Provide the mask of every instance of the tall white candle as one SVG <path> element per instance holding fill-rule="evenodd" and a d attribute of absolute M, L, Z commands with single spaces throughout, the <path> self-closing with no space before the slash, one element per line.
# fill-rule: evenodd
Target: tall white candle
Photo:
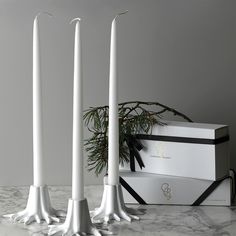
<path fill-rule="evenodd" d="M 118 84 L 117 61 L 117 17 L 122 14 L 125 14 L 127 11 L 119 14 L 113 19 L 111 29 L 110 55 L 110 60 L 109 83 L 109 118 L 108 141 L 108 185 L 115 185 L 119 184 L 119 127 L 118 104 Z"/>
<path fill-rule="evenodd" d="M 43 167 L 43 129 L 42 118 L 43 120 L 42 113 L 42 88 L 41 79 L 40 46 L 39 27 L 38 16 L 42 13 L 40 13 L 34 18 L 33 31 L 33 172 L 34 178 L 33 182 L 34 186 L 41 186 L 45 184 L 44 178 Z M 51 14 L 44 12 L 46 15 L 52 16 Z"/>
<path fill-rule="evenodd" d="M 41 85 L 40 50 L 39 27 L 38 19 L 37 15 L 34 20 L 33 33 L 33 158 L 34 172 L 33 170 L 34 176 L 34 185 L 36 186 L 40 186 L 44 185 L 43 174 L 43 143 L 42 110 L 42 90 Z"/>
<path fill-rule="evenodd" d="M 82 66 L 82 52 L 81 41 L 80 22 L 80 18 L 75 18 L 72 22 L 76 21 L 75 28 L 74 51 L 74 73 L 73 96 L 73 151 L 72 156 L 73 154 L 72 163 L 73 161 L 72 168 L 72 200 L 84 200 L 84 186 L 83 167 L 84 169 L 83 160 L 83 89 Z"/>

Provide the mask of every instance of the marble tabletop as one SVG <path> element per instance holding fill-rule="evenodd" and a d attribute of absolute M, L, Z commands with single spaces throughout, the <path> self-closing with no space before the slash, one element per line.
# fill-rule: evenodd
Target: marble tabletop
<path fill-rule="evenodd" d="M 222 207 L 202 206 L 198 207 L 184 206 L 162 206 L 158 205 L 138 206 L 139 205 L 133 207 L 141 209 L 145 213 L 141 216 L 141 220 L 130 223 L 124 221 L 120 222 L 116 222 L 109 226 L 109 230 L 113 231 L 115 235 L 130 236 L 130 235 L 141 236 L 187 236 L 236 236 L 236 206 L 228 207 Z M 14 213 L 25 208 L 29 187 L 0 187 L 0 236 L 46 236 L 48 229 L 46 224 L 44 223 L 40 225 L 34 224 L 27 226 L 20 224 L 12 224 L 6 219 L 2 217 L 3 214 Z M 50 195 L 53 206 L 57 209 L 67 209 L 68 198 L 71 196 L 71 187 L 54 186 L 50 188 Z M 90 210 L 100 205 L 103 190 L 102 186 L 85 186 L 85 193 L 89 204 Z"/>

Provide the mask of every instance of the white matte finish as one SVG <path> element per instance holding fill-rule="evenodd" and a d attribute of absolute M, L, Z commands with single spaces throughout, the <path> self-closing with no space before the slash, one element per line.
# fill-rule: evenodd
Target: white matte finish
<path fill-rule="evenodd" d="M 80 20 L 81 19 L 77 18 L 71 21 L 76 21 L 75 28 L 74 51 L 74 75 L 73 98 L 73 138 L 72 143 L 73 141 L 72 162 L 72 200 L 84 200 L 84 174 L 83 167 L 84 169 L 83 158 L 83 89 L 82 66 L 82 50 L 81 41 L 80 24 Z"/>
<path fill-rule="evenodd" d="M 101 206 L 97 209 L 92 212 L 93 220 L 101 220 L 107 222 L 114 220 L 119 221 L 123 219 L 130 221 L 133 219 L 140 219 L 135 216 L 128 213 L 129 209 L 125 207 L 121 188 L 119 184 L 119 127 L 118 104 L 118 89 L 117 85 L 118 81 L 117 74 L 117 38 L 116 31 L 117 23 L 116 21 L 118 16 L 119 16 L 128 12 L 126 11 L 118 14 L 113 20 L 111 30 L 110 62 L 109 93 L 109 124 L 108 147 L 108 183 L 104 185 L 104 191 Z"/>
<path fill-rule="evenodd" d="M 64 224 L 60 225 L 50 226 L 50 229 L 48 235 L 65 235 L 69 236 L 78 235 L 89 235 L 102 236 L 102 235 L 91 222 L 87 201 L 84 197 L 84 184 L 83 177 L 84 173 L 83 168 L 83 103 L 82 62 L 82 53 L 80 27 L 80 18 L 75 18 L 70 22 L 76 22 L 75 28 L 75 32 L 74 65 L 74 81 L 73 104 L 73 140 L 72 181 L 72 199 L 69 199 L 68 208 L 66 219 Z"/>
<path fill-rule="evenodd" d="M 52 209 L 48 189 L 46 185 L 44 180 L 43 151 L 43 143 L 42 102 L 41 70 L 40 65 L 40 50 L 39 33 L 38 16 L 43 13 L 52 16 L 50 13 L 44 12 L 40 13 L 34 18 L 33 35 L 33 164 L 34 184 L 30 188 L 27 205 L 25 210 L 19 212 L 14 214 L 5 215 L 5 217 L 9 217 L 14 222 L 18 222 L 26 224 L 30 224 L 33 222 L 41 223 L 42 220 L 46 221 L 47 225 L 53 222 L 58 222 L 61 220 L 57 217 L 64 216 L 66 215 L 63 211 Z"/>
<path fill-rule="evenodd" d="M 108 140 L 108 184 L 113 185 L 117 185 L 119 182 L 119 126 L 118 103 L 118 80 L 117 57 L 117 18 L 121 15 L 127 13 L 128 11 L 120 13 L 113 19 L 111 29 L 110 55 L 110 63 L 109 86 L 109 117 Z"/>
<path fill-rule="evenodd" d="M 51 205 L 48 189 L 46 185 L 44 186 L 31 186 L 30 188 L 27 205 L 25 210 L 18 212 L 19 213 L 5 215 L 3 216 L 9 218 L 15 223 L 17 222 L 26 224 L 27 225 L 36 222 L 39 224 L 43 221 L 46 221 L 47 224 L 51 224 L 53 222 L 60 222 L 60 218 L 58 217 L 65 216 L 65 212 L 60 210 L 55 210 Z"/>
<path fill-rule="evenodd" d="M 64 224 L 60 225 L 55 225 L 49 226 L 49 230 L 48 235 L 59 235 L 57 234 L 69 236 L 83 235 L 88 235 L 103 236 L 102 231 L 109 235 L 109 232 L 103 230 L 99 230 L 92 224 L 89 213 L 87 199 L 79 200 L 81 201 L 70 199 L 69 198 L 67 216 L 65 221 Z"/>
<path fill-rule="evenodd" d="M 108 223 L 112 221 L 113 220 L 117 221 L 121 221 L 121 219 L 131 222 L 133 220 L 139 220 L 139 217 L 135 216 L 139 211 L 131 208 L 127 208 L 124 203 L 123 195 L 122 191 L 121 186 L 120 184 L 116 185 L 110 185 L 106 183 L 108 181 L 104 181 L 104 190 L 102 199 L 101 206 L 93 211 L 91 211 L 92 219 L 95 222 L 100 222 L 104 221 Z"/>
<path fill-rule="evenodd" d="M 108 141 L 108 182 L 110 185 L 114 185 L 118 184 L 119 176 L 119 167 L 118 169 L 119 163 L 119 128 L 118 105 L 118 92 L 117 57 L 117 15 L 112 22 L 111 31 L 110 54 L 110 64 L 109 87 L 109 118 Z"/>
<path fill-rule="evenodd" d="M 34 184 L 36 186 L 41 186 L 45 184 L 43 170 L 43 126 L 42 103 L 42 83 L 41 78 L 40 47 L 39 28 L 38 15 L 34 18 L 33 33 L 33 158 L 34 158 L 33 162 Z"/>
<path fill-rule="evenodd" d="M 211 185 L 213 181 L 178 177 L 159 175 L 137 172 L 120 172 L 120 174 L 125 181 L 143 198 L 146 203 L 151 204 L 190 205 Z M 207 205 L 230 206 L 231 204 L 231 198 L 232 192 L 230 179 L 226 179 L 219 185 L 201 205 Z M 137 204 L 137 202 L 124 188 L 123 190 L 125 203 L 133 203 Z"/>
<path fill-rule="evenodd" d="M 168 121 L 165 120 L 163 121 L 166 125 L 163 126 L 157 125 L 153 127 L 152 132 L 153 135 L 160 135 L 169 136 L 180 137 L 195 138 L 212 139 L 216 139 L 222 137 L 223 137 L 229 134 L 229 129 L 228 125 L 218 124 L 201 123 L 193 122 Z"/>

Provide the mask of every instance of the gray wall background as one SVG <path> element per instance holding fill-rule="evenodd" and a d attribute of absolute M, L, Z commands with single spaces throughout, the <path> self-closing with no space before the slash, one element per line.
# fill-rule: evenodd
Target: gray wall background
<path fill-rule="evenodd" d="M 128 9 L 129 13 L 119 21 L 118 35 L 119 49 L 119 89 L 120 102 L 130 100 L 159 101 L 184 112 L 198 122 L 222 123 L 230 125 L 232 166 L 236 167 L 236 104 L 235 86 L 236 72 L 236 4 L 235 0 L 47 0 L 0 0 L 0 181 L 0 185 L 27 185 L 32 183 L 32 27 L 34 15 L 41 11 L 48 11 L 54 14 L 56 18 L 50 19 L 44 15 L 40 19 L 40 27 L 41 31 L 44 107 L 45 171 L 46 177 L 49 184 L 71 184 L 72 92 L 73 64 L 73 47 L 74 27 L 68 24 L 73 17 L 82 16 L 84 64 L 84 83 L 85 107 L 107 104 L 108 100 L 108 79 L 110 28 L 111 20 L 118 11 Z M 86 171 L 86 184 L 94 184 L 101 183 L 101 179 Z"/>

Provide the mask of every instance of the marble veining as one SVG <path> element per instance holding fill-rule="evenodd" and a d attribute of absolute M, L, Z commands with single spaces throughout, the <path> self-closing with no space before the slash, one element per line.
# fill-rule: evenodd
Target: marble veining
<path fill-rule="evenodd" d="M 232 236 L 236 236 L 236 206 L 228 207 L 224 207 L 202 206 L 198 207 L 184 206 L 165 206 L 157 205 L 139 206 L 137 205 L 136 207 L 140 209 L 143 214 L 140 216 L 141 220 L 130 223 L 125 221 L 119 222 L 114 222 L 111 226 L 97 225 L 97 227 L 104 228 L 108 228 L 113 231 L 116 235 L 128 236 L 132 235 L 139 236 L 143 235 L 148 236 Z M 16 212 L 25 208 L 29 189 L 29 187 L 0 187 L 0 236 L 46 236 L 48 231 L 48 226 L 44 223 L 40 225 L 34 224 L 27 226 L 20 224 L 12 224 L 6 219 L 1 216 L 4 214 Z M 67 209 L 68 199 L 71 194 L 71 188 L 66 186 L 53 186 L 49 188 L 52 203 L 55 208 L 65 210 Z M 86 186 L 85 193 L 91 210 L 99 206 L 102 197 L 103 187 L 101 186 Z"/>

